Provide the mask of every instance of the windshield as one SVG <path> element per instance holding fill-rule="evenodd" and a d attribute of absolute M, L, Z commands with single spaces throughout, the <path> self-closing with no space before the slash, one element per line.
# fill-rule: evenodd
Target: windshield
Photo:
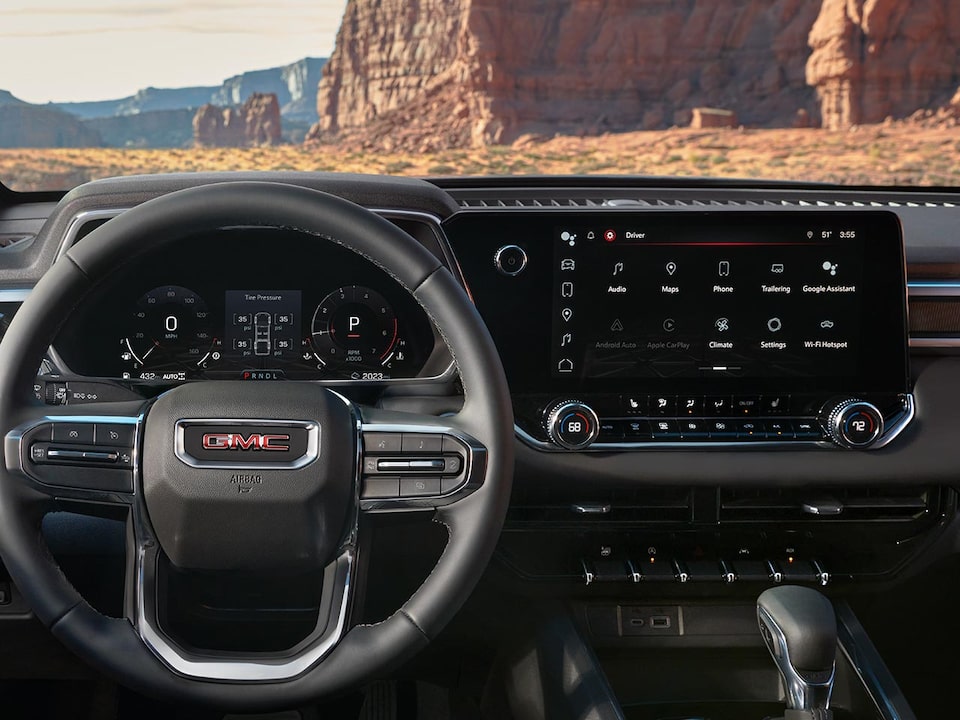
<path fill-rule="evenodd" d="M 775 179 L 875 185 L 956 185 L 960 179 L 960 61 L 960 12 L 950 0 L 906 0 L 899 2 L 691 0 L 594 3 L 580 0 L 273 0 L 99 0 L 86 6 L 66 0 L 14 0 L 0 9 L 0 180 L 15 190 L 64 190 L 104 176 L 179 171 L 256 170 L 348 171 L 409 175 L 618 174 Z"/>

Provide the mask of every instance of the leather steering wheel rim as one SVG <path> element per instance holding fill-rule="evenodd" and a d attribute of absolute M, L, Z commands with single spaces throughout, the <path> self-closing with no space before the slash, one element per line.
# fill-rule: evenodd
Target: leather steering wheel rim
<path fill-rule="evenodd" d="M 73 652 L 114 679 L 141 692 L 227 708 L 253 710 L 295 705 L 355 686 L 392 669 L 428 643 L 447 624 L 472 591 L 495 546 L 509 502 L 513 468 L 513 423 L 510 397 L 498 353 L 479 314 L 451 274 L 416 241 L 376 214 L 335 196 L 293 185 L 259 182 L 229 182 L 179 191 L 145 202 L 101 226 L 70 249 L 39 282 L 17 313 L 0 345 L 0 425 L 6 435 L 6 467 L 0 480 L 0 553 L 12 577 L 40 620 Z M 421 304 L 436 325 L 455 358 L 464 388 L 464 405 L 458 416 L 462 426 L 486 448 L 487 460 L 481 484 L 466 497 L 435 510 L 434 519 L 447 527 L 449 541 L 435 569 L 402 608 L 379 624 L 353 626 L 320 662 L 289 681 L 242 683 L 189 678 L 176 673 L 146 646 L 130 618 L 108 618 L 92 608 L 69 583 L 51 556 L 38 528 L 46 507 L 39 492 L 14 478 L 10 431 L 27 417 L 42 412 L 30 393 L 39 361 L 74 308 L 89 292 L 143 254 L 181 238 L 233 226 L 259 226 L 295 229 L 311 241 L 336 243 L 364 257 L 388 272 Z"/>

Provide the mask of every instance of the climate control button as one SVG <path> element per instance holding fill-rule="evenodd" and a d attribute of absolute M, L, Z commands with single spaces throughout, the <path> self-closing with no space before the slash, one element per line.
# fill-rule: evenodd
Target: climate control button
<path fill-rule="evenodd" d="M 544 425 L 550 439 L 556 444 L 563 448 L 570 450 L 582 450 L 589 446 L 598 436 L 600 429 L 600 421 L 593 409 L 581 402 L 574 400 L 562 400 L 554 403 L 546 410 L 544 417 Z"/>
<path fill-rule="evenodd" d="M 829 404 L 825 409 L 825 428 L 830 437 L 839 445 L 850 448 L 859 449 L 868 447 L 877 441 L 882 434 L 884 425 L 883 415 L 876 406 L 863 400 L 852 398 Z"/>

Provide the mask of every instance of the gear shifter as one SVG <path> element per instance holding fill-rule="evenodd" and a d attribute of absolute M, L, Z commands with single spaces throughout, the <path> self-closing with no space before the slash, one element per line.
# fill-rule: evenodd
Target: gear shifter
<path fill-rule="evenodd" d="M 836 617 L 831 602 L 816 590 L 797 586 L 783 586 L 767 590 L 760 595 L 757 601 L 758 622 L 765 642 L 783 678 L 787 696 L 787 710 L 783 720 L 831 720 L 832 714 L 828 708 L 833 687 L 837 639 Z"/>

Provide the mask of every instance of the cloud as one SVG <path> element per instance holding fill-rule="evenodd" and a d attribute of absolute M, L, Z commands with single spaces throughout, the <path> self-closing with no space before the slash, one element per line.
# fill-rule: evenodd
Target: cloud
<path fill-rule="evenodd" d="M 231 14 L 248 9 L 265 10 L 265 4 L 260 0 L 201 0 L 194 2 L 187 0 L 177 0 L 163 3 L 121 2 L 89 6 L 56 4 L 39 0 L 30 4 L 17 7 L 0 8 L 0 17 L 12 17 L 21 18 L 53 16 L 57 17 L 80 16 L 138 17 L 145 15 L 179 15 L 209 12 L 223 12 Z M 327 8 L 319 9 L 317 3 L 310 0 L 284 0 L 268 7 L 272 11 L 284 13 L 297 8 L 307 13 L 329 13 Z M 343 2 L 326 3 L 342 11 Z"/>
<path fill-rule="evenodd" d="M 194 34 L 201 35 L 298 35 L 335 33 L 341 20 L 344 0 L 319 4 L 314 0 L 286 0 L 266 6 L 261 0 L 200 0 L 196 2 L 172 1 L 168 3 L 130 2 L 114 5 L 107 1 L 91 7 L 65 6 L 39 0 L 35 6 L 0 9 L 0 38 L 18 39 L 96 36 L 111 33 Z"/>

